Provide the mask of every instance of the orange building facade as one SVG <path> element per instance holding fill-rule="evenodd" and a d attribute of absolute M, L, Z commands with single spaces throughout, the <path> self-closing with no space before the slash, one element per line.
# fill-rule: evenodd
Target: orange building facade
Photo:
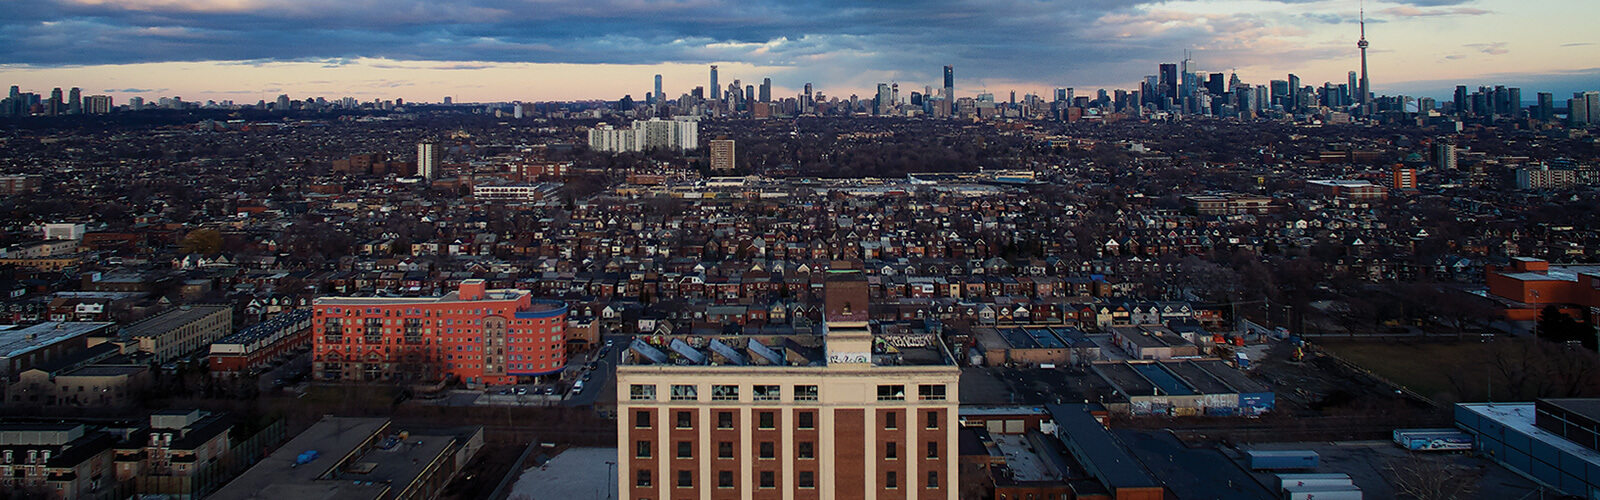
<path fill-rule="evenodd" d="M 457 291 L 438 297 L 328 297 L 316 299 L 313 306 L 314 376 L 320 380 L 427 382 L 455 378 L 472 386 L 520 383 L 522 379 L 558 373 L 566 366 L 565 338 L 566 304 L 532 299 L 530 291 L 511 289 L 487 289 L 484 280 L 464 280 Z"/>
<path fill-rule="evenodd" d="M 1575 307 L 1563 307 L 1563 312 L 1576 316 L 1581 315 L 1584 309 L 1600 308 L 1600 266 L 1557 266 L 1553 268 L 1544 260 L 1529 258 L 1516 258 L 1510 265 L 1504 266 L 1491 265 L 1487 267 L 1486 280 L 1491 295 L 1517 304 L 1506 309 L 1505 314 L 1507 319 L 1518 321 L 1535 321 L 1542 308 L 1550 305 Z"/>

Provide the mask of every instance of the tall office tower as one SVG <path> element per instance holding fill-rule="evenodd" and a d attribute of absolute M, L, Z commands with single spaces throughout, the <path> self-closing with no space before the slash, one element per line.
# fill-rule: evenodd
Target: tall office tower
<path fill-rule="evenodd" d="M 1213 95 L 1223 95 L 1227 90 L 1225 76 L 1223 73 L 1211 73 L 1207 81 L 1207 91 Z"/>
<path fill-rule="evenodd" d="M 1258 86 L 1253 88 L 1254 96 L 1254 106 L 1253 111 L 1258 112 L 1263 112 L 1271 107 L 1272 98 L 1271 89 L 1267 86 Z"/>
<path fill-rule="evenodd" d="M 1520 88 L 1512 87 L 1506 89 L 1507 100 L 1509 104 L 1509 108 L 1507 111 L 1508 116 L 1513 119 L 1519 119 L 1523 118 L 1523 104 L 1521 98 Z"/>
<path fill-rule="evenodd" d="M 453 105 L 453 98 L 450 96 L 445 96 L 443 99 L 443 105 L 450 106 L 448 105 Z"/>
<path fill-rule="evenodd" d="M 1466 115 L 1470 110 L 1471 103 L 1466 85 L 1458 85 L 1455 90 L 1454 97 L 1455 112 L 1459 115 Z"/>
<path fill-rule="evenodd" d="M 698 341 L 689 335 L 669 335 L 632 341 L 616 367 L 618 499 L 667 498 L 906 498 L 957 499 L 957 411 L 959 370 L 938 335 L 920 330 L 890 334 L 867 322 L 868 287 L 860 273 L 830 273 L 825 284 L 823 322 L 813 331 L 775 336 Z"/>
<path fill-rule="evenodd" d="M 1180 74 L 1181 79 L 1178 97 L 1186 100 L 1193 97 L 1195 91 L 1198 87 L 1198 80 L 1191 67 L 1192 63 L 1188 50 L 1185 50 L 1185 58 L 1181 61 Z"/>
<path fill-rule="evenodd" d="M 8 98 L 16 99 L 20 97 L 20 88 L 16 85 L 12 85 L 9 90 Z"/>
<path fill-rule="evenodd" d="M 1588 116 L 1589 112 L 1586 99 L 1580 94 L 1575 94 L 1574 98 L 1568 100 L 1568 109 L 1569 107 L 1568 122 L 1569 126 L 1578 127 L 1582 127 L 1589 124 Z"/>
<path fill-rule="evenodd" d="M 654 99 L 659 102 L 664 102 L 665 100 L 663 90 L 663 86 L 662 75 L 658 74 L 654 76 Z"/>
<path fill-rule="evenodd" d="M 1160 75 L 1147 75 L 1141 85 L 1140 91 L 1141 93 L 1141 105 L 1155 103 L 1159 101 Z"/>
<path fill-rule="evenodd" d="M 82 105 L 82 98 L 81 89 L 77 87 L 73 87 L 69 90 L 66 108 L 66 112 L 69 114 L 80 114 L 83 112 Z"/>
<path fill-rule="evenodd" d="M 325 297 L 314 299 L 314 352 L 313 377 L 318 380 L 381 381 L 397 383 L 423 383 L 455 378 L 470 384 L 511 384 L 528 381 L 533 377 L 558 373 L 565 368 L 567 306 L 563 302 L 532 299 L 531 291 L 515 289 L 489 289 L 484 279 L 462 279 L 458 289 L 442 296 L 377 298 L 365 297 Z M 528 354 L 507 354 L 517 348 Z M 440 354 L 440 347 L 457 355 Z"/>
<path fill-rule="evenodd" d="M 1358 76 L 1357 71 L 1350 71 L 1348 74 L 1348 93 L 1346 101 L 1352 103 L 1359 102 L 1360 98 L 1358 94 L 1360 91 Z"/>
<path fill-rule="evenodd" d="M 1537 119 L 1548 122 L 1552 120 L 1554 115 L 1553 98 L 1553 94 L 1545 92 L 1541 92 L 1537 94 L 1538 105 L 1537 103 Z"/>
<path fill-rule="evenodd" d="M 1499 116 L 1509 115 L 1512 105 L 1509 99 L 1509 95 L 1506 87 L 1502 85 L 1496 86 L 1492 92 L 1493 114 Z"/>
<path fill-rule="evenodd" d="M 736 145 L 734 140 L 726 139 L 718 139 L 710 141 L 710 168 L 713 173 L 718 174 L 725 174 L 733 172 L 736 167 Z"/>
<path fill-rule="evenodd" d="M 770 78 L 764 78 L 759 90 L 759 102 L 771 102 L 771 82 Z"/>
<path fill-rule="evenodd" d="M 895 105 L 898 105 L 900 101 L 900 97 L 898 83 L 891 83 L 891 98 L 889 102 Z"/>
<path fill-rule="evenodd" d="M 757 96 L 757 91 L 755 85 L 746 85 L 744 91 L 743 99 L 747 101 L 755 101 Z"/>
<path fill-rule="evenodd" d="M 1364 7 L 1363 2 L 1360 12 L 1360 38 L 1358 42 L 1358 47 L 1361 53 L 1361 60 L 1359 88 L 1358 92 L 1359 98 L 1358 102 L 1363 108 L 1363 114 L 1370 98 L 1369 76 L 1368 72 L 1367 55 L 1369 43 L 1365 38 Z"/>
<path fill-rule="evenodd" d="M 275 101 L 274 111 L 280 112 L 286 112 L 290 110 L 290 98 L 285 94 L 280 94 Z"/>
<path fill-rule="evenodd" d="M 1013 106 L 1015 106 L 1017 102 L 1016 95 L 1016 93 L 1013 89 L 1010 93 L 1009 103 Z"/>
<path fill-rule="evenodd" d="M 717 65 L 710 65 L 710 82 L 709 86 L 710 92 L 710 99 L 715 100 L 720 99 L 720 89 L 718 81 L 718 69 Z"/>
<path fill-rule="evenodd" d="M 955 99 L 954 92 L 954 88 L 953 65 L 946 65 L 944 68 L 944 79 L 945 99 L 953 101 Z"/>
<path fill-rule="evenodd" d="M 1432 146 L 1430 162 L 1435 169 L 1443 171 L 1452 171 L 1457 169 L 1457 153 L 1454 145 L 1442 139 L 1436 139 Z"/>
<path fill-rule="evenodd" d="M 1300 102 L 1299 97 L 1302 90 L 1301 80 L 1296 74 L 1289 74 L 1287 83 L 1288 89 L 1288 93 L 1285 107 L 1289 112 L 1294 113 L 1299 112 L 1305 103 Z"/>
<path fill-rule="evenodd" d="M 131 111 L 142 111 L 144 108 L 145 102 L 142 97 L 135 96 L 130 98 L 128 106 Z"/>
<path fill-rule="evenodd" d="M 62 88 L 57 87 L 52 90 L 51 95 L 46 105 L 46 114 L 52 116 L 64 113 L 64 100 Z"/>
<path fill-rule="evenodd" d="M 443 155 L 443 149 L 439 143 L 430 139 L 418 143 L 417 147 L 416 172 L 419 177 L 430 180 L 438 177 Z"/>
<path fill-rule="evenodd" d="M 874 115 L 882 116 L 888 113 L 891 103 L 890 89 L 887 84 L 879 83 L 877 88 L 877 92 L 873 102 L 874 110 Z"/>
<path fill-rule="evenodd" d="M 1055 88 L 1055 102 L 1063 102 L 1067 101 L 1067 90 L 1064 88 Z"/>
<path fill-rule="evenodd" d="M 1177 96 L 1178 87 L 1179 83 L 1178 68 L 1176 64 L 1160 64 L 1158 74 L 1159 78 L 1157 92 L 1160 98 L 1172 98 Z"/>
<path fill-rule="evenodd" d="M 1593 124 L 1600 123 L 1600 91 L 1588 91 L 1581 94 L 1586 104 L 1587 113 L 1587 123 Z"/>

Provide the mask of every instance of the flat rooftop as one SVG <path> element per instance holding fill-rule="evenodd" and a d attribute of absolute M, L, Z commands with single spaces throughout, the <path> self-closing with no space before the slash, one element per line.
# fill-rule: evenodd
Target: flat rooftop
<path fill-rule="evenodd" d="M 383 483 L 363 484 L 361 480 L 323 480 L 337 471 L 332 470 L 345 457 L 357 452 L 360 446 L 373 436 L 389 426 L 388 418 L 350 418 L 328 417 L 303 432 L 240 476 L 217 491 L 216 498 L 274 500 L 284 499 L 309 500 L 380 499 L 391 487 Z M 317 450 L 321 456 L 307 464 L 295 466 L 297 458 L 301 453 Z"/>
<path fill-rule="evenodd" d="M 533 292 L 517 289 L 494 289 L 485 291 L 485 298 L 481 300 L 469 301 L 461 299 L 458 291 L 453 291 L 440 296 L 426 297 L 321 297 L 314 299 L 314 305 L 356 306 L 371 305 L 403 305 L 407 304 L 424 305 L 436 305 L 452 303 L 478 303 L 498 301 L 514 301 Z"/>
<path fill-rule="evenodd" d="M 1076 460 L 1080 463 L 1108 489 L 1113 491 L 1120 488 L 1155 488 L 1160 486 L 1136 459 L 1132 457 L 1113 437 L 1109 431 L 1094 418 L 1083 404 L 1056 404 L 1047 406 L 1058 427 L 1058 432 Z"/>
<path fill-rule="evenodd" d="M 231 310 L 231 307 L 222 305 L 196 305 L 192 306 L 185 306 L 133 324 L 124 329 L 124 337 L 133 338 L 155 335 L 167 332 L 186 324 L 194 322 L 220 311 Z"/>
<path fill-rule="evenodd" d="M 810 333 L 780 334 L 731 334 L 713 335 L 692 333 L 684 334 L 640 336 L 626 347 L 620 365 L 731 366 L 819 367 L 828 365 L 827 336 Z M 873 327 L 870 358 L 874 366 L 954 366 L 954 361 L 936 334 L 896 329 L 885 332 Z M 862 329 L 851 333 L 868 333 Z"/>
<path fill-rule="evenodd" d="M 76 337 L 112 327 L 116 323 L 108 322 L 50 322 L 31 326 L 0 331 L 0 357 L 13 358 L 26 354 L 34 350 Z"/>
<path fill-rule="evenodd" d="M 1502 274 L 1505 277 L 1521 281 L 1557 281 L 1578 282 L 1578 275 L 1585 275 L 1600 274 L 1600 265 L 1551 265 L 1546 272 L 1534 271 Z"/>
<path fill-rule="evenodd" d="M 1540 428 L 1536 424 L 1536 405 L 1532 403 L 1461 403 L 1458 407 L 1476 414 L 1481 418 L 1491 420 L 1505 427 L 1510 428 L 1529 436 L 1534 440 L 1558 449 L 1588 463 L 1590 468 L 1600 467 L 1600 452 L 1580 445 L 1563 437 Z M 1501 436 L 1495 439 L 1505 439 Z"/>
<path fill-rule="evenodd" d="M 1595 421 L 1600 421 L 1600 398 L 1551 398 L 1541 400 L 1542 403 L 1551 406 L 1576 414 L 1581 415 Z"/>

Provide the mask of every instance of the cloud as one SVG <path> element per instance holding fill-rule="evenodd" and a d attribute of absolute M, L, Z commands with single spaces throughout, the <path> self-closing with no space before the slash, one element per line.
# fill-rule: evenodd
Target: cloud
<path fill-rule="evenodd" d="M 1560 45 L 1559 47 L 1570 47 L 1589 46 L 1596 45 L 1595 43 L 1587 42 L 1579 42 L 1577 43 L 1569 43 Z"/>
<path fill-rule="evenodd" d="M 125 88 L 121 89 L 106 89 L 102 92 L 111 93 L 148 93 L 163 92 L 169 89 L 164 88 L 156 89 L 142 88 Z"/>
<path fill-rule="evenodd" d="M 1402 18 L 1417 17 L 1471 16 L 1477 16 L 1493 13 L 1491 11 L 1481 9 L 1464 7 L 1445 9 L 1422 9 L 1412 6 L 1397 6 L 1379 11 L 1379 13 Z"/>
<path fill-rule="evenodd" d="M 1509 50 L 1505 48 L 1508 42 L 1495 42 L 1493 43 L 1489 43 L 1467 44 L 1466 47 L 1475 49 L 1482 53 L 1492 55 L 1503 55 L 1509 53 Z"/>

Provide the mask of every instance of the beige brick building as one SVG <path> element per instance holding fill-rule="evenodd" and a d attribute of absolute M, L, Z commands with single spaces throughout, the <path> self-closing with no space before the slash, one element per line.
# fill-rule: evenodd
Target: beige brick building
<path fill-rule="evenodd" d="M 867 287 L 858 274 L 833 277 L 827 285 L 826 322 L 814 332 L 792 335 L 719 336 L 655 336 L 634 341 L 618 369 L 618 489 L 623 499 L 953 499 L 957 497 L 956 422 L 959 370 L 936 335 L 914 331 L 884 334 L 866 320 Z"/>

